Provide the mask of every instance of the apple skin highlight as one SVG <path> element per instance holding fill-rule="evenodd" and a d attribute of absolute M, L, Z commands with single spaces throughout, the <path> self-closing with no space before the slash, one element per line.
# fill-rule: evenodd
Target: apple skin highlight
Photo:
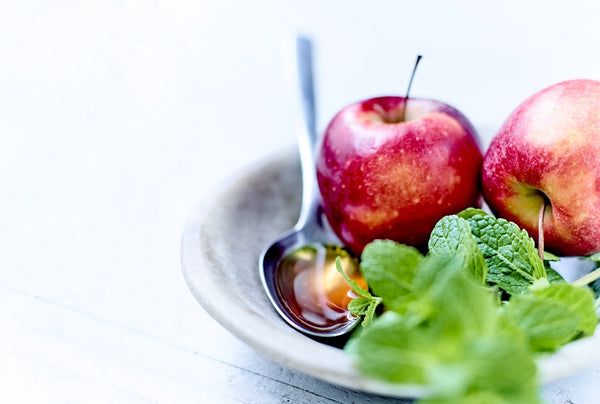
<path fill-rule="evenodd" d="M 438 101 L 412 98 L 408 101 L 405 119 L 401 120 L 405 97 L 379 97 L 356 103 L 344 108 L 332 119 L 323 136 L 316 163 L 318 181 L 323 201 L 324 211 L 332 228 L 345 245 L 355 253 L 360 254 L 366 244 L 376 239 L 388 239 L 419 247 L 428 240 L 431 230 L 441 217 L 458 212 L 470 206 L 477 206 L 480 193 L 479 184 L 482 156 L 476 132 L 465 116 L 453 107 Z"/>
<path fill-rule="evenodd" d="M 586 256 L 600 251 L 600 82 L 592 80 L 570 80 L 553 85 L 529 97 L 510 114 L 493 140 L 484 158 L 482 173 L 482 184 L 484 197 L 491 210 L 498 216 L 514 222 L 526 230 L 534 240 L 538 240 L 538 218 L 543 198 L 548 199 L 544 217 L 544 229 L 545 249 L 561 256 Z"/>

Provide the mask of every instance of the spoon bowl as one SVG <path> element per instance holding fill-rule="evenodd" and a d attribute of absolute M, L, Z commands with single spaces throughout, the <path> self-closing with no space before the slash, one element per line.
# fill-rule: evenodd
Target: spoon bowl
<path fill-rule="evenodd" d="M 343 316 L 339 318 L 334 325 L 322 326 L 306 320 L 302 314 L 303 310 L 293 310 L 303 305 L 297 302 L 287 301 L 282 289 L 304 288 L 302 294 L 315 292 L 315 296 L 327 297 L 326 293 L 318 293 L 323 287 L 321 280 L 315 277 L 326 279 L 336 275 L 343 279 L 331 262 L 328 246 L 335 246 L 336 251 L 352 256 L 349 252 L 341 247 L 341 243 L 329 228 L 322 212 L 314 165 L 314 148 L 316 141 L 315 110 L 312 67 L 312 42 L 304 37 L 297 37 L 293 53 L 288 60 L 293 60 L 288 73 L 295 74 L 290 81 L 294 83 L 292 100 L 299 102 L 296 109 L 299 123 L 298 140 L 302 172 L 302 205 L 299 220 L 293 228 L 271 243 L 264 249 L 259 261 L 259 271 L 264 288 L 273 306 L 285 321 L 294 328 L 303 333 L 315 337 L 338 337 L 348 333 L 357 325 L 359 318 L 352 315 L 343 307 Z M 312 262 L 315 270 L 313 274 L 304 273 L 296 278 L 285 280 L 291 284 L 282 285 L 282 277 L 278 275 L 282 265 L 289 267 L 296 266 L 295 258 L 291 254 L 299 249 L 310 245 L 323 247 L 315 249 L 315 257 L 306 260 L 298 258 L 299 265 L 306 267 L 306 261 Z M 322 306 L 324 311 L 328 311 L 333 302 L 322 301 L 306 303 L 311 306 Z M 357 265 L 353 269 L 354 275 L 359 274 Z M 335 310 L 340 311 L 340 307 L 336 305 Z M 348 274 L 347 265 L 344 271 Z M 299 273 L 299 268 L 293 270 Z M 325 252 L 318 255 L 318 251 Z"/>
<path fill-rule="evenodd" d="M 337 337 L 347 334 L 357 325 L 359 318 L 352 315 L 344 308 L 341 312 L 339 304 L 328 310 L 331 321 L 323 318 L 321 324 L 306 320 L 304 313 L 310 313 L 312 304 L 319 305 L 319 298 L 314 298 L 312 302 L 304 302 L 304 308 L 296 299 L 290 298 L 291 290 L 303 290 L 302 295 L 313 293 L 327 298 L 328 285 L 332 284 L 331 279 L 336 276 L 334 287 L 345 281 L 338 273 L 332 263 L 339 251 L 339 242 L 319 221 L 321 217 L 315 217 L 315 221 L 308 221 L 304 227 L 295 227 L 283 235 L 265 249 L 261 257 L 261 279 L 271 302 L 282 318 L 294 328 L 303 333 L 315 337 Z M 308 287 L 288 276 L 291 271 L 298 272 L 298 266 L 307 265 L 314 266 L 314 282 Z M 358 273 L 358 265 L 346 264 L 345 273 Z M 299 256 L 307 250 L 315 252 L 313 260 L 313 254 Z M 324 262 L 325 264 L 317 268 L 313 262 Z M 346 257 L 352 257 L 347 251 L 343 251 Z"/>

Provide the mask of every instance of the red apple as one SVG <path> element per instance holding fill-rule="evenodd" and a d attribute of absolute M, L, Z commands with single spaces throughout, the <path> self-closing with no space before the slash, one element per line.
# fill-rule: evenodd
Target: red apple
<path fill-rule="evenodd" d="M 366 244 L 376 239 L 390 239 L 406 244 L 419 246 L 426 242 L 436 222 L 445 215 L 454 213 L 478 203 L 482 154 L 477 143 L 476 131 L 464 115 L 454 108 L 439 101 L 411 98 L 407 101 L 405 120 L 403 114 L 405 97 L 390 97 L 375 98 L 353 104 L 343 109 L 332 119 L 325 132 L 317 155 L 316 170 L 325 213 L 332 228 L 344 244 L 355 253 L 360 254 Z"/>
<path fill-rule="evenodd" d="M 549 206 L 545 210 L 543 230 L 546 249 L 562 256 L 576 256 L 587 255 L 600 251 L 600 82 L 592 80 L 572 80 L 555 84 L 529 97 L 511 113 L 494 138 L 485 156 L 482 172 L 482 181 L 485 200 L 495 214 L 515 222 L 537 240 L 538 220 L 543 198 Z"/>

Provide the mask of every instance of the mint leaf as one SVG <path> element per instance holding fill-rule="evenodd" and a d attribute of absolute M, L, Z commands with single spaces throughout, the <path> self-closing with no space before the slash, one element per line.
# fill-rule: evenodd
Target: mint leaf
<path fill-rule="evenodd" d="M 560 257 L 546 251 L 543 252 L 543 257 L 544 261 L 552 261 L 556 262 L 560 261 Z"/>
<path fill-rule="evenodd" d="M 552 284 L 546 288 L 534 290 L 531 292 L 538 297 L 555 301 L 563 304 L 571 311 L 571 315 L 578 320 L 577 326 L 576 330 L 586 335 L 590 335 L 594 333 L 598 320 L 594 304 L 594 298 L 590 289 L 586 287 L 580 287 L 567 283 Z"/>
<path fill-rule="evenodd" d="M 571 283 L 578 286 L 588 285 L 591 290 L 596 298 L 600 298 L 600 278 L 597 278 L 596 276 L 600 270 L 600 261 L 594 262 L 595 269 L 588 274 L 587 274 L 582 278 L 576 281 Z M 591 280 L 587 281 L 588 276 L 592 278 Z"/>
<path fill-rule="evenodd" d="M 533 294 L 515 295 L 511 297 L 508 304 L 506 304 L 503 314 L 509 318 L 525 331 L 531 347 L 535 351 L 553 350 L 572 340 L 578 332 L 577 330 L 579 321 L 572 311 L 566 304 L 555 300 L 542 298 Z"/>
<path fill-rule="evenodd" d="M 464 219 L 456 215 L 450 215 L 444 217 L 438 221 L 431 233 L 428 246 L 430 255 L 438 256 L 442 255 L 453 256 L 462 256 L 464 263 L 464 269 L 470 273 L 478 280 L 484 284 L 486 280 L 487 266 L 484 257 L 478 245 L 476 240 L 471 233 L 471 229 L 469 223 Z"/>
<path fill-rule="evenodd" d="M 348 305 L 348 309 L 350 313 L 358 317 L 363 316 L 361 323 L 361 327 L 368 327 L 372 321 L 375 315 L 376 308 L 380 304 L 381 300 L 380 298 L 374 298 L 370 299 L 364 298 L 357 298 L 350 301 Z"/>
<path fill-rule="evenodd" d="M 374 301 L 372 301 L 370 305 L 367 306 L 361 325 L 364 328 L 369 326 L 375 317 L 376 310 L 379 305 L 381 302 L 381 298 L 376 297 Z"/>
<path fill-rule="evenodd" d="M 591 291 L 587 288 L 579 287 L 566 283 L 561 283 L 539 288 L 533 288 L 530 294 L 512 296 L 504 308 L 503 315 L 513 321 L 524 330 L 534 351 L 554 350 L 576 338 L 581 334 L 585 335 L 593 333 L 598 322 Z"/>
<path fill-rule="evenodd" d="M 338 256 L 335 261 L 336 269 L 343 277 L 348 284 L 350 285 L 353 292 L 361 297 L 351 300 L 348 306 L 348 311 L 355 316 L 364 316 L 361 325 L 366 328 L 370 324 L 374 317 L 377 306 L 381 303 L 382 299 L 378 297 L 373 297 L 369 291 L 359 286 L 357 282 L 349 278 L 341 266 L 341 258 Z"/>
<path fill-rule="evenodd" d="M 593 261 L 600 261 L 600 252 L 598 252 L 589 256 L 583 257 L 583 259 Z"/>
<path fill-rule="evenodd" d="M 494 318 L 496 307 L 490 292 L 463 271 L 464 262 L 461 257 L 429 256 L 418 265 L 414 281 L 414 294 L 419 298 L 410 304 L 408 313 L 418 314 L 423 321 L 438 318 L 436 326 L 440 335 L 448 336 L 475 331 L 482 332 L 491 327 L 490 319 Z"/>
<path fill-rule="evenodd" d="M 360 269 L 370 288 L 376 296 L 381 297 L 386 307 L 400 311 L 405 307 L 407 301 L 411 299 L 412 285 L 416 266 L 424 257 L 417 249 L 388 240 L 376 240 L 366 246 L 361 256 Z"/>
<path fill-rule="evenodd" d="M 483 404 L 481 403 L 490 404 L 512 404 L 517 403 L 526 404 L 533 404 L 540 403 L 539 398 L 533 396 L 529 398 L 515 398 L 514 396 L 506 397 L 506 394 L 502 394 L 498 392 L 482 391 L 477 391 L 473 392 L 467 392 L 464 396 L 460 397 L 446 398 L 448 397 L 436 398 L 427 398 L 418 402 L 420 404 Z"/>
<path fill-rule="evenodd" d="M 352 314 L 356 316 L 361 316 L 366 314 L 370 305 L 371 305 L 372 300 L 367 298 L 357 298 L 351 300 L 348 305 L 348 310 Z"/>
<path fill-rule="evenodd" d="M 463 344 L 462 357 L 454 360 L 450 363 L 436 363 L 437 366 L 427 373 L 428 385 L 436 386 L 432 400 L 424 403 L 486 403 L 502 403 L 506 404 L 521 403 L 540 403 L 537 393 L 535 376 L 536 369 L 532 354 L 525 340 L 512 338 L 502 334 L 479 336 L 475 338 L 468 338 Z"/>
<path fill-rule="evenodd" d="M 464 219 L 468 219 L 476 215 L 482 216 L 486 216 L 488 215 L 484 210 L 476 208 L 468 208 L 458 213 L 457 216 L 458 216 Z"/>
<path fill-rule="evenodd" d="M 435 346 L 435 335 L 425 329 L 418 329 L 413 326 L 408 317 L 389 311 L 374 320 L 370 327 L 363 329 L 358 335 L 354 334 L 344 350 L 355 357 L 357 367 L 365 374 L 391 382 L 410 383 L 424 383 L 424 369 L 428 363 L 435 360 L 435 351 L 428 351 L 428 347 Z"/>
<path fill-rule="evenodd" d="M 600 297 L 600 278 L 599 274 L 600 268 L 600 252 L 582 258 L 586 260 L 594 261 L 595 270 L 584 276 L 580 279 L 572 283 L 578 285 L 589 285 L 594 294 L 596 298 Z"/>
<path fill-rule="evenodd" d="M 349 278 L 342 268 L 341 263 L 341 258 L 338 256 L 335 261 L 336 270 L 340 273 L 345 280 L 351 287 L 352 291 L 357 295 L 363 298 L 370 299 L 373 297 L 368 290 L 366 290 L 359 286 L 357 282 Z"/>
<path fill-rule="evenodd" d="M 474 214 L 467 219 L 473 234 L 483 254 L 488 267 L 487 278 L 488 282 L 496 284 L 510 295 L 523 293 L 527 292 L 527 288 L 536 279 L 547 277 L 543 262 L 539 257 L 533 241 L 526 232 L 513 223 L 501 218 L 497 219 L 489 215 Z"/>
<path fill-rule="evenodd" d="M 552 268 L 551 267 L 548 261 L 544 261 L 544 265 L 548 281 L 551 284 L 565 282 L 564 278 L 556 271 Z"/>

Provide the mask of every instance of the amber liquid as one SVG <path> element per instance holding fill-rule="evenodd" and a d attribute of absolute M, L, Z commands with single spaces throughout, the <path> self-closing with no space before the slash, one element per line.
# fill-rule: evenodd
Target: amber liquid
<path fill-rule="evenodd" d="M 354 318 L 347 308 L 350 301 L 356 296 L 342 276 L 337 270 L 335 264 L 336 257 L 340 257 L 343 270 L 349 278 L 355 281 L 366 290 L 367 286 L 358 269 L 358 260 L 346 250 L 336 246 L 327 246 L 316 244 L 300 248 L 287 255 L 279 264 L 275 277 L 277 293 L 290 314 L 294 316 L 298 322 L 316 330 L 327 331 L 332 331 L 341 327 Z"/>

